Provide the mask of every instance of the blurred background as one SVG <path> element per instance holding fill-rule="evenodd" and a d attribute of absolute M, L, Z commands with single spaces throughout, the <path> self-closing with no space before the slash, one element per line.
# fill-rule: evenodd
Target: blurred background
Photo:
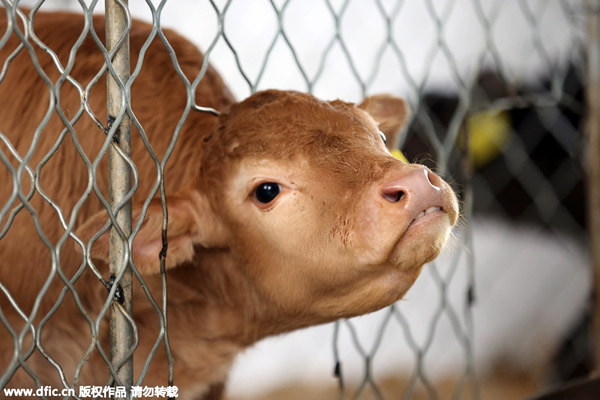
<path fill-rule="evenodd" d="M 204 51 L 239 100 L 260 89 L 273 88 L 309 91 L 322 98 L 360 102 L 367 94 L 391 93 L 408 99 L 413 113 L 399 145 L 409 160 L 429 165 L 450 181 L 460 197 L 464 217 L 452 243 L 439 260 L 429 265 L 405 299 L 391 307 L 363 317 L 312 328 L 262 341 L 239 357 L 229 379 L 227 397 L 232 400 L 267 399 L 399 398 L 414 399 L 520 399 L 574 378 L 587 376 L 591 370 L 590 323 L 591 264 L 586 238 L 584 146 L 583 126 L 586 77 L 585 34 L 586 2 L 571 0 L 250 0 L 215 1 L 181 0 L 152 3 L 162 26 L 181 33 Z M 103 4 L 65 0 L 44 1 L 40 10 L 61 9 L 81 10 L 81 3 L 102 13 Z M 132 16 L 151 22 L 154 15 L 145 1 L 130 0 Z M 35 1 L 21 1 L 31 7 Z"/>

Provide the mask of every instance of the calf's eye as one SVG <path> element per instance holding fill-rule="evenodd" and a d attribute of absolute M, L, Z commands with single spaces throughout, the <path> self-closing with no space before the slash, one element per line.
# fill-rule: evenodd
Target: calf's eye
<path fill-rule="evenodd" d="M 385 145 L 386 143 L 387 145 L 387 139 L 385 135 L 382 131 L 379 131 L 379 134 L 381 138 Z"/>
<path fill-rule="evenodd" d="M 281 190 L 281 186 L 279 184 L 271 182 L 267 182 L 259 185 L 254 191 L 254 197 L 259 203 L 263 204 L 267 204 L 274 200 L 277 197 Z"/>

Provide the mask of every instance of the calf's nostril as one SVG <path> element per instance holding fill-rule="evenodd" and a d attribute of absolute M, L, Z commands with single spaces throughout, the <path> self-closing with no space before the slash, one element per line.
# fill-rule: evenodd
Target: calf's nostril
<path fill-rule="evenodd" d="M 430 186 L 437 190 L 441 190 L 440 185 L 441 187 L 440 179 L 436 174 L 432 173 L 427 169 L 424 169 L 424 171 L 426 179 Z"/>
<path fill-rule="evenodd" d="M 405 195 L 404 191 L 396 189 L 397 190 L 388 190 L 383 192 L 383 197 L 388 201 L 392 203 L 395 203 L 401 200 Z"/>

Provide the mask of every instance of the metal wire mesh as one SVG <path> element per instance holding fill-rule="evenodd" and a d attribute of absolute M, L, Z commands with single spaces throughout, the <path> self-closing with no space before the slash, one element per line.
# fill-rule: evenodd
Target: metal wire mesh
<path fill-rule="evenodd" d="M 138 188 L 138 171 L 130 158 L 122 154 L 133 174 L 133 185 L 125 200 L 112 210 L 95 174 L 115 137 L 117 123 L 127 114 L 152 158 L 157 176 L 131 235 L 119 234 L 130 250 L 152 197 L 161 196 L 165 213 L 163 175 L 181 129 L 190 112 L 214 112 L 200 103 L 187 102 L 164 157 L 156 155 L 131 107 L 131 87 L 144 64 L 144 54 L 153 41 L 160 41 L 171 57 L 173 67 L 191 99 L 210 62 L 216 63 L 239 97 L 269 87 L 306 90 L 318 95 L 358 100 L 375 91 L 395 92 L 409 99 L 413 111 L 409 128 L 401 144 L 409 159 L 419 159 L 452 180 L 461 198 L 465 222 L 457 240 L 463 243 L 443 264 L 432 262 L 421 279 L 431 280 L 439 292 L 426 319 L 429 329 L 424 337 L 413 331 L 405 313 L 410 304 L 396 304 L 384 312 L 373 341 L 362 341 L 352 321 L 340 321 L 334 329 L 335 372 L 340 382 L 339 398 L 385 398 L 374 372 L 383 338 L 393 324 L 404 333 L 397 341 L 414 355 L 413 369 L 402 395 L 409 399 L 420 389 L 429 398 L 479 398 L 474 360 L 472 307 L 475 302 L 475 265 L 470 221 L 475 213 L 498 213 L 505 218 L 535 220 L 552 229 L 582 234 L 584 227 L 581 154 L 582 89 L 585 85 L 582 24 L 583 6 L 576 1 L 421 1 L 417 7 L 425 24 L 406 34 L 404 28 L 412 2 L 375 0 L 368 2 L 327 0 L 306 2 L 296 0 L 247 2 L 244 10 L 237 1 L 177 2 L 138 2 L 138 12 L 153 24 L 129 80 L 119 85 L 123 93 L 120 111 L 112 125 L 105 125 L 86 100 L 103 74 L 115 75 L 109 54 L 93 28 L 92 14 L 103 10 L 98 1 L 60 2 L 38 1 L 29 12 L 15 10 L 18 2 L 2 0 L 12 23 L 0 39 L 0 49 L 15 35 L 22 44 L 2 62 L 1 83 L 13 59 L 19 52 L 28 52 L 50 95 L 47 113 L 36 132 L 36 141 L 52 114 L 58 115 L 65 127 L 52 151 L 36 164 L 32 162 L 33 149 L 20 153 L 2 132 L 0 158 L 15 188 L 0 210 L 0 240 L 8 233 L 18 213 L 29 213 L 35 222 L 38 236 L 48 250 L 51 269 L 31 311 L 23 311 L 1 281 L 0 288 L 9 304 L 25 323 L 16 330 L 0 308 L 0 319 L 13 340 L 15 353 L 0 379 L 2 389 L 18 369 L 26 371 L 39 387 L 41 380 L 26 364 L 33 353 L 39 352 L 53 365 L 64 387 L 75 387 L 88 358 L 97 351 L 118 383 L 117 372 L 100 344 L 102 325 L 116 293 L 120 276 L 111 282 L 94 267 L 90 250 L 98 237 L 109 229 L 109 223 L 87 244 L 72 232 L 80 207 L 93 195 L 101 201 L 114 225 L 117 212 Z M 72 296 L 88 326 L 89 346 L 70 377 L 45 349 L 40 333 L 67 296 Z M 87 187 L 70 211 L 65 209 L 45 193 L 39 179 L 45 165 L 68 136 L 89 172 Z M 71 49 L 67 63 L 36 37 L 32 22 L 37 12 L 58 5 L 80 10 L 86 17 L 85 27 Z M 191 79 L 185 75 L 162 29 L 161 16 L 177 12 L 206 26 L 201 30 L 194 28 L 205 56 L 202 72 Z M 470 157 L 473 150 L 468 144 L 476 133 L 469 122 L 474 114 L 510 115 L 509 137 L 492 162 L 475 170 Z M 439 335 L 441 320 L 448 324 L 462 357 L 454 372 L 457 378 L 451 394 L 441 393 L 430 371 L 427 356 Z M 169 354 L 166 311 L 166 284 L 158 302 L 126 253 L 125 258 L 155 311 L 161 328 L 141 374 L 133 379 L 140 385 L 156 353 L 163 345 Z M 107 63 L 88 84 L 75 81 L 70 75 L 79 46 L 86 37 L 92 37 Z M 81 275 L 92 273 L 109 291 L 101 313 L 91 316 L 80 302 L 75 284 Z M 364 362 L 362 379 L 355 388 L 344 379 L 345 365 L 337 345 L 340 335 L 348 335 Z M 91 160 L 78 144 L 76 124 L 80 118 L 91 118 L 106 138 L 100 153 Z M 518 44 L 527 51 L 521 64 L 507 61 L 501 20 L 507 15 L 520 17 L 512 23 L 526 33 Z M 62 228 L 58 240 L 48 240 L 30 200 L 37 194 L 55 211 Z M 85 254 L 76 273 L 70 277 L 62 272 L 60 253 L 68 238 L 77 242 Z M 455 40 L 449 36 L 450 28 L 461 23 L 455 10 L 467 8 L 476 33 Z M 62 85 L 72 85 L 82 98 L 78 111 L 66 113 L 58 100 Z M 52 281 L 60 280 L 64 287 L 51 310 L 42 317 L 37 310 Z M 60 76 L 50 78 L 38 63 L 34 46 L 49 54 Z M 562 47 L 544 37 L 549 19 L 560 24 Z M 270 26 L 248 23 L 243 11 L 256 7 L 251 15 L 270 15 Z M 262 51 L 238 45 L 240 34 L 235 25 L 249 28 L 240 35 L 251 35 Z M 467 55 L 461 53 L 460 41 L 475 41 L 481 45 Z M 308 49 L 301 38 L 316 34 L 319 48 Z M 458 303 L 448 297 L 450 289 L 460 285 L 463 295 Z M 298 25 L 303 6 L 311 9 L 310 20 Z M 360 34 L 374 39 L 365 47 L 354 45 Z M 560 152 L 547 169 L 548 147 Z M 361 17 L 369 21 L 368 31 L 355 29 Z M 140 334 L 134 322 L 130 320 L 135 342 Z M 294 74 L 294 78 L 277 80 L 279 75 Z M 172 360 L 169 356 L 168 369 L 172 378 Z M 408 60 L 416 55 L 417 63 Z"/>

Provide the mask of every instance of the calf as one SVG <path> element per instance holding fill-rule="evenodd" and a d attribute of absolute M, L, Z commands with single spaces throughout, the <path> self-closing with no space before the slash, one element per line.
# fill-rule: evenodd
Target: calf
<path fill-rule="evenodd" d="M 457 201 L 449 185 L 425 167 L 401 162 L 390 155 L 378 126 L 389 136 L 388 144 L 406 121 L 407 110 L 404 101 L 388 96 L 369 97 L 359 106 L 339 101 L 325 102 L 303 93 L 270 90 L 256 94 L 237 104 L 216 72 L 210 66 L 195 93 L 196 103 L 220 110 L 220 116 L 191 111 L 164 174 L 169 215 L 167 268 L 169 335 L 180 399 L 218 397 L 235 354 L 265 336 L 377 310 L 401 298 L 415 281 L 423 265 L 437 256 L 457 219 Z M 64 227 L 72 220 L 76 236 L 85 243 L 108 222 L 107 213 L 94 193 L 80 202 L 90 190 L 91 178 L 83 158 L 94 160 L 107 138 L 85 113 L 65 136 L 58 109 L 70 120 L 81 107 L 81 95 L 69 82 L 52 92 L 33 66 L 33 57 L 52 83 L 60 76 L 54 60 L 34 44 L 34 52 L 20 51 L 13 60 L 10 56 L 20 43 L 13 33 L 0 51 L 0 60 L 9 67 L 0 87 L 0 132 L 15 147 L 13 152 L 4 141 L 0 169 L 0 254 L 1 310 L 7 324 L 0 325 L 0 359 L 9 387 L 36 386 L 28 371 L 35 373 L 41 384 L 62 387 L 61 370 L 68 385 L 105 384 L 108 370 L 93 343 L 108 348 L 106 318 L 98 325 L 98 333 L 79 308 L 83 308 L 95 320 L 108 294 L 85 261 L 89 259 L 107 279 L 108 234 L 101 236 L 92 246 L 91 255 Z M 187 103 L 186 91 L 163 44 L 155 39 L 145 54 L 143 66 L 131 89 L 132 108 L 158 157 L 164 156 Z M 139 174 L 139 186 L 133 199 L 134 225 L 139 218 L 145 219 L 131 247 L 132 259 L 151 293 L 160 297 L 162 281 L 158 256 L 162 248 L 161 227 L 163 217 L 160 198 L 152 199 L 144 216 L 143 203 L 157 180 L 156 167 L 139 137 L 134 135 L 131 155 Z M 36 14 L 33 25 L 34 35 L 53 50 L 62 65 L 66 65 L 72 47 L 85 25 L 82 18 L 68 13 Z M 157 316 L 141 287 L 135 285 L 133 318 L 139 331 L 139 342 L 133 356 L 136 378 L 161 332 Z M 89 34 L 77 52 L 70 75 L 85 87 L 105 62 Z M 187 79 L 194 79 L 202 68 L 203 56 L 187 41 L 170 30 L 164 32 Z M 143 385 L 166 385 L 167 356 L 161 346 L 148 370 Z M 22 343 L 10 332 L 21 332 L 24 322 L 9 300 L 9 295 L 26 316 L 38 307 L 35 322 L 38 345 L 29 355 L 31 332 L 24 332 Z M 134 20 L 131 32 L 132 66 L 137 64 L 140 50 L 152 27 Z M 104 80 L 90 90 L 89 107 L 102 120 L 107 120 Z M 35 184 L 24 170 L 20 187 L 10 172 L 29 151 Z M 104 156 L 94 174 L 100 193 L 107 193 L 107 164 Z M 28 198 L 28 208 L 12 213 L 21 202 L 11 194 L 18 189 Z M 104 19 L 97 15 L 92 22 L 96 32 L 103 41 Z M 25 354 L 24 364 L 17 369 L 16 347 Z M 63 291 L 66 279 L 71 279 L 75 291 Z M 0 17 L 0 32 L 7 30 L 7 16 Z M 35 131 L 46 114 L 49 119 L 40 132 Z M 43 320 L 55 304 L 60 305 L 49 319 Z M 89 357 L 81 370 L 76 370 L 83 357 Z M 41 351 L 61 366 L 56 369 Z M 45 296 L 36 297 L 45 286 Z"/>

